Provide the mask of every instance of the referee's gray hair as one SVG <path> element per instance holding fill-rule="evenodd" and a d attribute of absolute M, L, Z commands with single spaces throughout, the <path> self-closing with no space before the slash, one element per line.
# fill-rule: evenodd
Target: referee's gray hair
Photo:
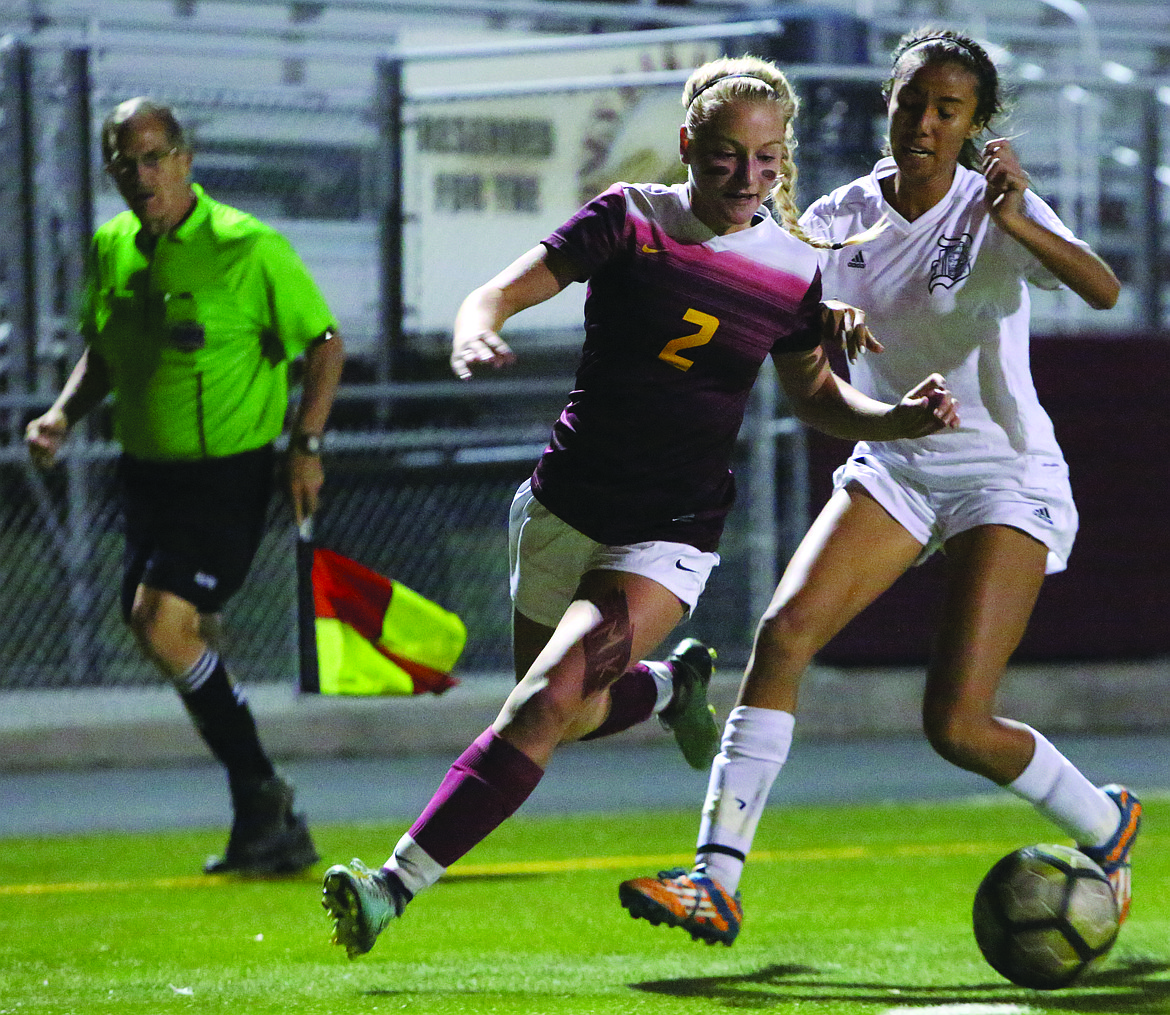
<path fill-rule="evenodd" d="M 107 116 L 103 122 L 100 137 L 103 162 L 108 164 L 118 150 L 119 140 L 122 129 L 129 120 L 140 118 L 152 118 L 162 126 L 171 145 L 182 150 L 190 150 L 187 134 L 171 106 L 156 102 L 145 96 L 137 96 L 120 102 Z"/>

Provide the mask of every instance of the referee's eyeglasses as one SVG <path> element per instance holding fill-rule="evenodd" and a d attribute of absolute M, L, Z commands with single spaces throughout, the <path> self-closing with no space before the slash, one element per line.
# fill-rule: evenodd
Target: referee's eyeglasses
<path fill-rule="evenodd" d="M 136 157 L 124 155 L 120 153 L 115 154 L 105 167 L 107 172 L 116 177 L 129 177 L 137 174 L 139 169 L 157 170 L 163 160 L 178 152 L 180 147 L 175 146 L 163 151 L 149 151 Z"/>

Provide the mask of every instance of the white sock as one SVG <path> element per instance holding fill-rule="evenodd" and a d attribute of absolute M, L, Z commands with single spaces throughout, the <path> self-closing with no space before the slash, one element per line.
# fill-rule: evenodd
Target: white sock
<path fill-rule="evenodd" d="M 669 667 L 665 662 L 659 661 L 642 660 L 642 665 L 646 666 L 654 680 L 657 693 L 657 697 L 652 714 L 657 715 L 670 703 L 673 697 L 673 676 Z"/>
<path fill-rule="evenodd" d="M 713 762 L 701 822 L 696 852 L 696 865 L 733 895 L 737 891 L 744 864 L 772 785 L 788 756 L 794 728 L 794 716 L 789 712 L 742 705 L 733 709 L 726 723 L 719 754 Z"/>
<path fill-rule="evenodd" d="M 1116 831 L 1120 818 L 1118 806 L 1108 795 L 1095 786 L 1040 733 L 1022 723 L 1001 719 L 1000 721 L 1027 731 L 1032 735 L 1035 745 L 1033 757 L 1023 772 L 1005 788 L 1033 805 L 1037 811 L 1052 821 L 1080 845 L 1097 846 L 1106 843 Z"/>
<path fill-rule="evenodd" d="M 394 872 L 412 897 L 435 883 L 442 877 L 446 870 L 420 848 L 410 835 L 406 832 L 396 845 L 393 853 L 382 868 Z"/>

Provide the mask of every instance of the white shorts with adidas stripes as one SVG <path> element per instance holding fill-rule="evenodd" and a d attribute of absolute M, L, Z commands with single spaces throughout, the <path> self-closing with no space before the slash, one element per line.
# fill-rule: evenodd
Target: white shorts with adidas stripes
<path fill-rule="evenodd" d="M 969 487 L 951 480 L 944 491 L 928 487 L 898 473 L 888 463 L 869 453 L 855 453 L 833 476 L 835 491 L 853 481 L 859 484 L 924 547 L 915 564 L 921 564 L 952 537 L 977 526 L 991 524 L 1006 525 L 1022 530 L 1048 547 L 1046 572 L 1050 574 L 1065 570 L 1077 533 L 1078 519 L 1066 467 L 1045 470 L 1043 486 L 1021 486 L 1018 481 L 1007 479 L 998 482 L 994 471 L 972 474 Z"/>

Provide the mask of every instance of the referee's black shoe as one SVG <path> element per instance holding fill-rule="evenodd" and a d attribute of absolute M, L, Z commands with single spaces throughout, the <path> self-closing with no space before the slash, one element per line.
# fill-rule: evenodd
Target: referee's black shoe
<path fill-rule="evenodd" d="M 239 873 L 263 875 L 293 874 L 312 866 L 319 858 L 303 815 L 292 811 L 294 792 L 292 785 L 278 775 L 265 779 L 232 786 L 234 818 L 226 850 L 222 856 L 213 856 L 203 865 L 206 873 Z"/>

